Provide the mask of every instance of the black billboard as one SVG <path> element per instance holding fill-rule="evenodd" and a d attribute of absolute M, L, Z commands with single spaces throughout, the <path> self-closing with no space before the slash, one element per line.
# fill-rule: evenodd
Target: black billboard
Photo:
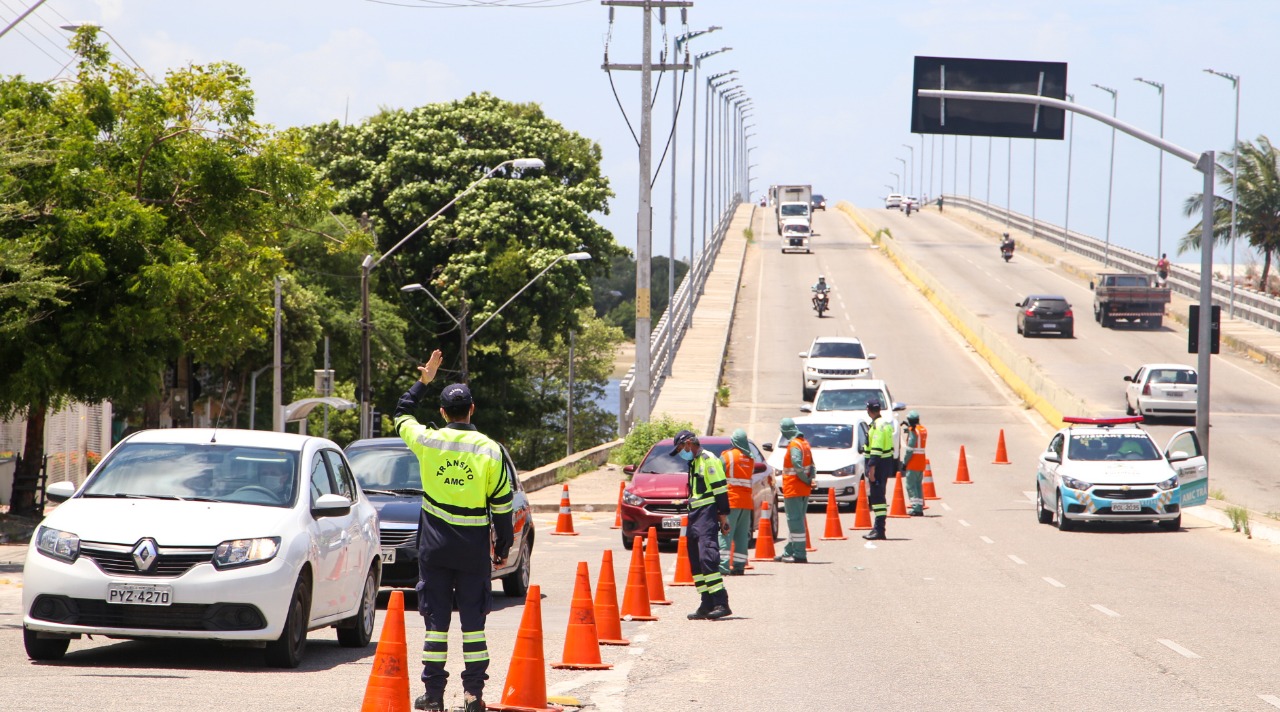
<path fill-rule="evenodd" d="M 918 97 L 918 89 L 934 89 L 1038 95 L 1062 100 L 1066 98 L 1067 63 L 916 56 L 912 97 L 911 133 L 1049 139 L 1060 140 L 1064 138 L 1065 110 L 1019 103 L 930 98 Z"/>

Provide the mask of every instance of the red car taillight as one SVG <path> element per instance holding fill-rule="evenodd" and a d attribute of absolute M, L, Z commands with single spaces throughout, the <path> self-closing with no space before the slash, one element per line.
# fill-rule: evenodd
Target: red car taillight
<path fill-rule="evenodd" d="M 1027 309 L 1025 312 L 1026 317 L 1027 316 L 1035 316 L 1035 312 L 1031 309 Z"/>
<path fill-rule="evenodd" d="M 1148 381 L 1143 388 L 1142 395 L 1151 396 L 1151 387 Z"/>
<path fill-rule="evenodd" d="M 1064 317 L 1069 318 L 1073 317 L 1073 313 L 1071 309 L 1069 309 L 1065 311 Z"/>

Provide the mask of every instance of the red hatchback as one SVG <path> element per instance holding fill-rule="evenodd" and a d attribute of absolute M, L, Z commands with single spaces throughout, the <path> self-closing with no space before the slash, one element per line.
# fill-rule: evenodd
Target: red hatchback
<path fill-rule="evenodd" d="M 656 528 L 659 541 L 674 542 L 679 539 L 681 515 L 687 514 L 684 504 L 688 497 L 688 463 L 672 454 L 673 440 L 669 438 L 656 443 L 646 455 L 639 466 L 631 465 L 624 467 L 624 471 L 632 480 L 623 493 L 621 511 L 623 545 L 630 550 L 635 536 L 647 537 L 649 528 Z M 753 519 L 753 535 L 759 524 L 762 502 L 769 502 L 771 524 L 774 536 L 778 538 L 778 498 L 774 468 L 768 464 L 754 441 L 749 441 L 749 447 L 756 464 L 753 485 L 755 512 Z M 719 457 L 730 445 L 730 438 L 722 436 L 699 437 L 702 448 Z"/>

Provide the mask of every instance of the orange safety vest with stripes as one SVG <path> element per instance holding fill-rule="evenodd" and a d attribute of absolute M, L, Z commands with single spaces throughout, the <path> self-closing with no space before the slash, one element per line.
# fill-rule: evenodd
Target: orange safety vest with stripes
<path fill-rule="evenodd" d="M 754 510 L 754 503 L 752 485 L 752 478 L 754 470 L 754 462 L 753 458 L 745 454 L 735 447 L 730 447 L 724 451 L 722 457 L 724 461 L 727 478 L 729 505 L 731 509 L 741 509 Z"/>
<path fill-rule="evenodd" d="M 927 429 L 921 423 L 907 429 L 916 433 L 916 441 L 913 447 L 911 456 L 904 467 L 904 470 L 916 472 L 924 472 L 926 465 L 926 451 Z M 907 437 L 910 438 L 910 432 Z"/>
<path fill-rule="evenodd" d="M 806 473 L 813 473 L 813 459 L 809 443 L 804 439 L 798 437 L 793 439 L 788 443 L 784 461 L 783 494 L 785 498 L 802 497 L 809 497 L 812 487 L 811 483 L 807 483 L 798 477 L 799 468 L 803 468 Z M 799 447 L 802 453 L 802 460 L 799 464 L 793 462 L 791 453 L 793 447 Z"/>

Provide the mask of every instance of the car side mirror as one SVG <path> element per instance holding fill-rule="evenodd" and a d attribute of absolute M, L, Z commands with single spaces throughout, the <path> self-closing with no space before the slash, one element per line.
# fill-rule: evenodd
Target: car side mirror
<path fill-rule="evenodd" d="M 807 404 L 805 404 L 800 406 L 799 410 L 803 413 L 813 413 L 813 407 Z"/>
<path fill-rule="evenodd" d="M 629 475 L 633 475 L 636 470 L 636 465 L 625 465 L 623 469 L 624 474 Z"/>
<path fill-rule="evenodd" d="M 893 411 L 901 411 L 906 410 L 907 407 L 905 403 L 895 402 L 893 405 Z"/>
<path fill-rule="evenodd" d="M 1173 462 L 1184 461 L 1190 458 L 1189 453 L 1181 450 L 1168 453 L 1168 458 L 1169 462 Z"/>
<path fill-rule="evenodd" d="M 798 352 L 798 357 L 802 359 L 808 358 L 808 352 Z"/>
<path fill-rule="evenodd" d="M 1133 382 L 1133 377 L 1129 375 L 1125 375 L 1123 378 L 1124 381 L 1129 382 Z"/>
<path fill-rule="evenodd" d="M 762 450 L 769 452 L 773 452 L 774 448 L 773 443 L 767 442 L 761 445 Z"/>
<path fill-rule="evenodd" d="M 47 486 L 45 495 L 51 502 L 62 502 L 68 500 L 74 495 L 77 488 L 75 484 L 69 481 L 60 481 Z"/>
<path fill-rule="evenodd" d="M 767 468 L 767 464 L 763 462 L 759 462 L 754 464 L 753 471 L 755 474 L 766 472 Z"/>
<path fill-rule="evenodd" d="M 342 495 L 334 494 L 323 494 L 312 504 L 311 511 L 313 516 L 317 518 L 325 517 L 342 516 L 349 514 L 352 506 L 352 501 Z"/>
<path fill-rule="evenodd" d="M 874 360 L 877 358 L 875 354 L 869 354 L 866 356 L 866 360 Z"/>
<path fill-rule="evenodd" d="M 1045 461 L 1055 463 L 1061 463 L 1061 457 L 1057 453 L 1052 451 L 1049 451 L 1044 454 Z"/>
<path fill-rule="evenodd" d="M 1014 306 L 1017 307 L 1021 308 L 1023 305 L 1022 303 L 1015 303 Z"/>
<path fill-rule="evenodd" d="M 1095 285 L 1092 279 L 1089 283 L 1089 290 L 1092 291 L 1095 289 Z"/>

